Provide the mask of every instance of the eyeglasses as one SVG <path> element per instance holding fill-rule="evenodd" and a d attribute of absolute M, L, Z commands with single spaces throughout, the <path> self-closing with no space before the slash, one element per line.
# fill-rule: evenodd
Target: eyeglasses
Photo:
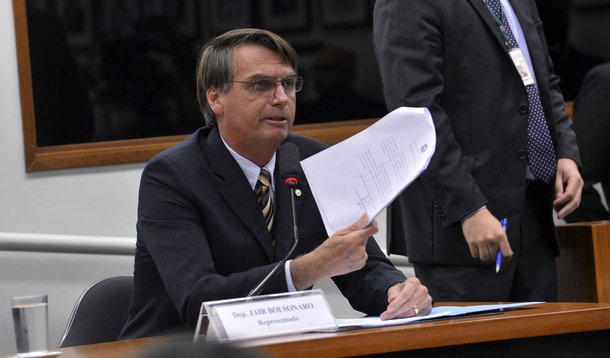
<path fill-rule="evenodd" d="M 278 84 L 282 83 L 281 84 L 285 92 L 298 92 L 302 89 L 304 81 L 303 77 L 297 76 L 289 77 L 277 80 L 277 79 L 270 77 L 263 77 L 255 79 L 251 81 L 228 81 L 232 82 L 249 84 L 252 89 L 256 92 L 262 94 L 267 94 L 274 91 Z"/>

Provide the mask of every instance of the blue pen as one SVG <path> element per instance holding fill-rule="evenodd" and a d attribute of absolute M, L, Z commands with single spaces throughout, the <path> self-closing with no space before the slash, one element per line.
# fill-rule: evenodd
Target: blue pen
<path fill-rule="evenodd" d="M 498 273 L 500 269 L 500 267 L 502 263 L 502 253 L 499 249 L 498 251 L 496 261 L 496 273 Z M 503 218 L 501 221 L 502 228 L 506 234 L 507 226 L 507 218 Z"/>

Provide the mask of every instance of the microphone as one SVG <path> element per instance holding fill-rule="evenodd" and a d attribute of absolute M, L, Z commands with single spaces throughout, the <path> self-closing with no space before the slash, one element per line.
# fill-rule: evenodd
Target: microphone
<path fill-rule="evenodd" d="M 298 227 L 296 219 L 295 202 L 295 190 L 299 182 L 298 176 L 301 171 L 300 166 L 300 156 L 298 148 L 294 143 L 286 143 L 280 147 L 278 154 L 278 169 L 284 184 L 290 189 L 294 242 L 288 253 L 285 256 L 259 284 L 250 291 L 247 297 L 257 296 L 265 287 L 269 281 L 275 276 L 290 257 L 297 246 L 299 237 L 298 232 Z"/>

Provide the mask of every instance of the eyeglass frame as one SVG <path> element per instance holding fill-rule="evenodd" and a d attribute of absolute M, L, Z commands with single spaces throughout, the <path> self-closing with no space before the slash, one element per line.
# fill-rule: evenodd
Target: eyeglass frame
<path fill-rule="evenodd" d="M 274 92 L 278 85 L 281 84 L 285 92 L 294 93 L 300 92 L 303 87 L 304 81 L 303 77 L 299 76 L 293 76 L 287 77 L 280 79 L 276 79 L 272 77 L 266 77 L 266 76 L 247 81 L 239 81 L 235 80 L 226 82 L 233 83 L 242 83 L 250 85 L 254 92 L 261 94 L 268 94 Z M 274 86 L 270 87 L 266 90 L 257 90 L 257 85 L 264 81 L 274 81 Z M 285 81 L 289 81 L 294 79 L 294 88 L 291 90 L 286 86 Z"/>

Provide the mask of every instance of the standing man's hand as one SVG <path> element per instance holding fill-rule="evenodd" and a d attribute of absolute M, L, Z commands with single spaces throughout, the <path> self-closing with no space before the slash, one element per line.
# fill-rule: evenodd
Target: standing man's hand
<path fill-rule="evenodd" d="M 507 236 L 498 220 L 490 213 L 488 209 L 483 208 L 463 221 L 462 226 L 462 230 L 469 247 L 472 257 L 477 258 L 483 261 L 490 261 L 495 260 L 499 249 L 502 253 L 503 257 L 510 259 L 513 254 Z"/>
<path fill-rule="evenodd" d="M 576 209 L 580 205 L 582 190 L 584 184 L 576 163 L 571 159 L 563 158 L 558 160 L 557 171 L 555 182 L 555 192 L 556 198 L 553 203 L 553 205 L 556 209 L 558 211 L 557 216 L 558 219 L 562 219 Z"/>

